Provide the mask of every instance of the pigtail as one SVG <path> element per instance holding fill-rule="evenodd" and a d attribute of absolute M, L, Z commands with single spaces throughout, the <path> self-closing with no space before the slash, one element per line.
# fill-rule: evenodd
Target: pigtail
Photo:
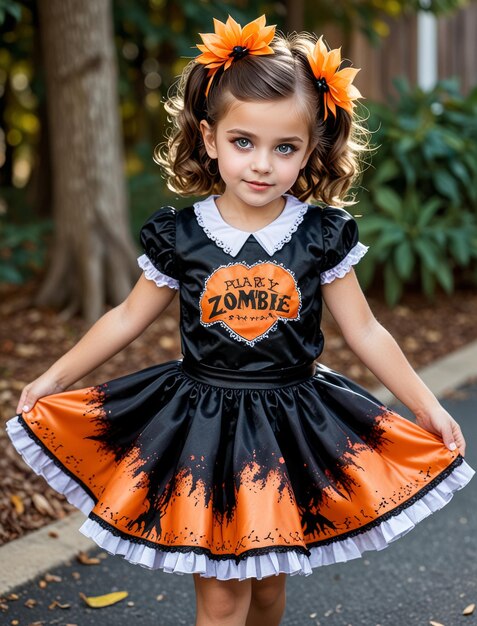
<path fill-rule="evenodd" d="M 353 199 L 346 200 L 346 194 L 359 177 L 361 155 L 368 150 L 367 131 L 360 126 L 355 112 L 351 113 L 337 106 L 335 115 L 328 114 L 325 120 L 325 109 L 322 94 L 316 89 L 315 80 L 306 55 L 310 45 L 309 35 L 305 33 L 296 35 L 291 38 L 291 50 L 304 80 L 304 87 L 310 101 L 314 101 L 316 117 L 311 139 L 316 145 L 306 165 L 290 192 L 301 200 L 315 199 L 328 205 L 341 206 L 353 204 Z"/>
<path fill-rule="evenodd" d="M 205 149 L 200 130 L 200 121 L 207 118 L 207 105 L 205 93 L 208 80 L 207 72 L 203 66 L 191 61 L 186 67 L 178 81 L 172 88 L 173 94 L 169 96 L 165 106 L 168 118 L 172 125 L 165 142 L 156 147 L 154 153 L 154 159 L 163 169 L 166 175 L 167 184 L 170 189 L 182 195 L 198 195 L 211 193 L 217 191 L 221 185 L 221 180 L 217 167 L 216 160 L 210 158 Z"/>
<path fill-rule="evenodd" d="M 295 195 L 300 199 L 313 198 L 330 205 L 341 206 L 353 203 L 345 200 L 346 194 L 359 175 L 359 154 L 366 146 L 352 140 L 354 129 L 354 123 L 351 116 L 344 110 L 338 108 L 336 118 L 330 117 L 324 122 L 320 111 L 317 115 L 317 126 L 319 133 L 318 141 L 304 169 L 301 173 L 291 191 Z"/>

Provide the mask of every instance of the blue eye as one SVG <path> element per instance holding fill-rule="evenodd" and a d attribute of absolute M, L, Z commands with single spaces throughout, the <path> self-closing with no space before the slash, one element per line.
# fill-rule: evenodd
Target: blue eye
<path fill-rule="evenodd" d="M 249 139 L 245 138 L 239 138 L 233 141 L 238 148 L 242 149 L 246 149 L 250 147 L 251 143 Z"/>
<path fill-rule="evenodd" d="M 277 146 L 277 150 L 280 154 L 287 155 L 292 153 L 296 151 L 295 147 L 290 144 L 279 144 L 281 145 Z"/>

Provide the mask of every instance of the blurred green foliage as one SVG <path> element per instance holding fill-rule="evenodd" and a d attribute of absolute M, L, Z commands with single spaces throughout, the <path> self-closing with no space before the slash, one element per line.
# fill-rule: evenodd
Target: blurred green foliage
<path fill-rule="evenodd" d="M 32 222 L 22 225 L 15 223 L 0 223 L 0 282 L 15 284 L 20 284 L 40 270 L 45 262 L 46 247 L 44 243 L 44 236 L 52 230 L 52 223 L 48 220 L 43 220 L 39 222 Z"/>
<path fill-rule="evenodd" d="M 437 286 L 449 293 L 453 290 L 456 270 L 467 268 L 475 273 L 477 264 L 477 87 L 467 97 L 461 96 L 457 81 L 442 81 L 430 93 L 411 87 L 403 80 L 395 82 L 401 98 L 393 107 L 374 103 L 368 103 L 371 125 L 376 128 L 372 142 L 378 146 L 372 160 L 372 166 L 365 171 L 359 196 L 360 228 L 362 238 L 371 248 L 357 270 L 365 287 L 383 274 L 386 299 L 390 305 L 397 304 L 406 286 L 419 284 L 425 294 L 431 298 Z"/>
<path fill-rule="evenodd" d="M 21 205 L 21 199 L 23 195 L 20 190 L 10 188 L 2 192 L 4 200 L 18 206 L 14 220 L 6 220 L 6 213 L 0 214 L 0 283 L 21 284 L 40 270 L 45 262 L 47 246 L 47 241 L 51 239 L 53 224 L 51 219 L 45 219 L 32 221 L 29 209 Z"/>
<path fill-rule="evenodd" d="M 0 0 L 0 25 L 4 22 L 8 14 L 18 21 L 19 21 L 21 17 L 21 4 L 14 0 Z"/>

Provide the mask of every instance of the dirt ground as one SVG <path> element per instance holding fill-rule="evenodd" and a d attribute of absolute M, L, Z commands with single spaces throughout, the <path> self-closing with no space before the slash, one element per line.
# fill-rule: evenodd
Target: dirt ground
<path fill-rule="evenodd" d="M 29 304 L 34 285 L 30 284 L 19 288 L 5 288 L 0 291 L 0 415 L 2 422 L 0 433 L 0 471 L 2 478 L 0 486 L 0 545 L 68 514 L 73 509 L 63 498 L 47 487 L 43 480 L 32 473 L 13 449 L 5 433 L 3 423 L 15 413 L 16 405 L 23 387 L 38 376 L 81 337 L 88 328 L 78 317 L 64 323 L 56 311 L 33 309 Z M 415 368 L 419 368 L 477 338 L 475 315 L 477 308 L 477 290 L 462 290 L 450 297 L 439 295 L 433 303 L 425 302 L 419 294 L 408 294 L 401 305 L 390 311 L 377 296 L 369 296 L 370 305 L 379 321 L 393 334 Z M 75 384 L 74 389 L 103 382 L 159 362 L 180 357 L 178 330 L 178 308 L 176 300 L 163 315 L 139 338 L 115 357 Z M 323 324 L 326 346 L 320 361 L 368 387 L 372 387 L 377 381 L 356 358 L 347 347 L 332 319 L 325 313 Z"/>

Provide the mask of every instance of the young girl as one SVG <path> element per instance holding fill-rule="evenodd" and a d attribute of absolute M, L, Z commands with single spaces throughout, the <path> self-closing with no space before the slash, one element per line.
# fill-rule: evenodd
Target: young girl
<path fill-rule="evenodd" d="M 368 549 L 381 549 L 445 503 L 474 473 L 464 460 L 465 444 L 460 428 L 413 371 L 397 345 L 371 314 L 352 269 L 367 250 L 358 240 L 357 222 L 343 208 L 345 195 L 357 172 L 358 143 L 353 102 L 361 95 L 352 84 L 357 69 L 341 68 L 340 53 L 305 35 L 277 36 L 263 16 L 242 28 L 233 20 L 215 23 L 215 34 L 202 35 L 201 54 L 186 67 L 177 93 L 167 104 L 174 125 L 166 150 L 156 154 L 166 171 L 171 188 L 183 194 L 215 194 L 180 211 L 167 207 L 158 210 L 142 227 L 141 277 L 125 302 L 106 313 L 68 353 L 22 391 L 17 416 L 8 422 L 8 433 L 28 464 L 88 516 L 80 530 L 110 553 L 120 554 L 133 563 L 170 572 L 194 574 L 197 602 L 197 626 L 278 626 L 285 608 L 285 574 L 310 574 L 313 567 L 355 558 Z M 164 363 L 94 387 L 69 391 L 65 389 L 131 342 L 166 308 L 179 290 L 183 360 Z M 323 299 L 354 352 L 416 416 L 418 425 L 399 417 L 346 377 L 314 362 L 324 349 L 320 323 Z M 306 204 L 313 197 L 320 205 Z"/>

